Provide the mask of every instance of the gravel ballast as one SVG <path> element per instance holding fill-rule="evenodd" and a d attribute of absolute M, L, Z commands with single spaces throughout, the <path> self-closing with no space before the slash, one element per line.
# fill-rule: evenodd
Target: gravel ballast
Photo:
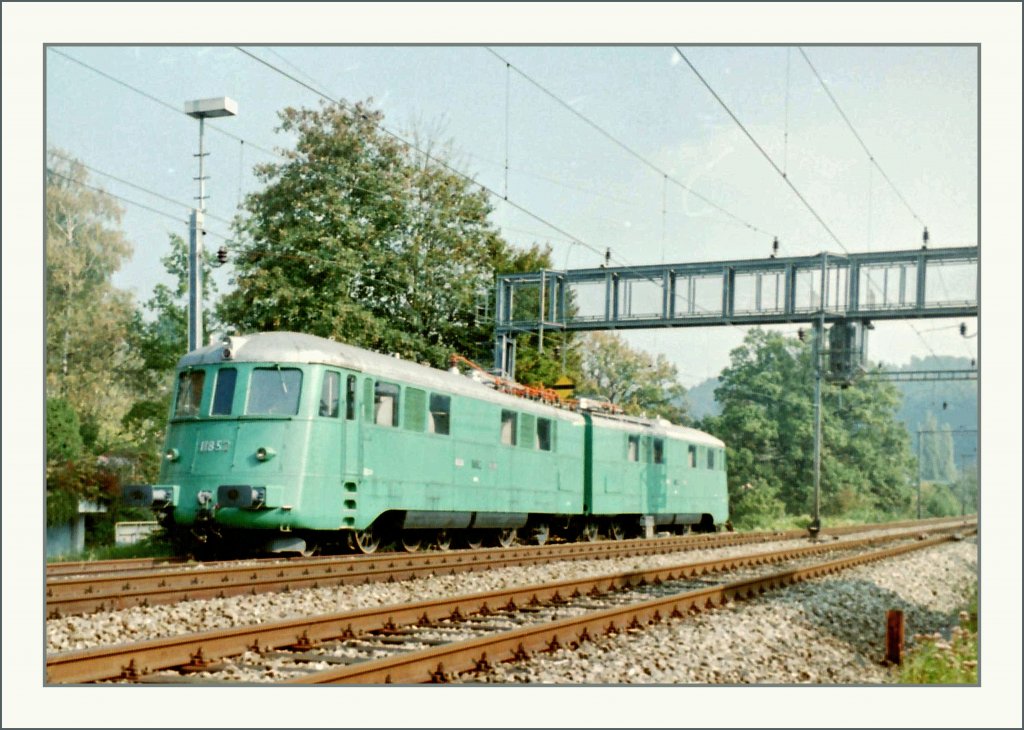
<path fill-rule="evenodd" d="M 904 610 L 907 644 L 912 647 L 914 634 L 941 633 L 948 636 L 977 573 L 977 544 L 970 539 L 851 569 L 727 607 L 587 643 L 575 651 L 560 650 L 550 654 L 538 654 L 517 665 L 499 665 L 486 674 L 462 677 L 462 681 L 497 683 L 515 682 L 573 684 L 637 683 L 658 684 L 699 683 L 704 684 L 888 683 L 896 680 L 893 672 L 880 664 L 884 652 L 886 610 Z"/>
<path fill-rule="evenodd" d="M 977 545 L 972 539 L 861 567 L 719 610 L 589 643 L 577 650 L 538 655 L 519 665 L 500 665 L 487 674 L 463 677 L 463 681 L 590 684 L 617 683 L 873 683 L 889 681 L 889 672 L 876 663 L 882 657 L 886 610 L 899 607 L 906 612 L 907 636 L 948 629 L 955 624 L 964 591 L 976 578 Z M 319 614 L 504 588 L 777 549 L 784 543 L 764 543 L 759 545 L 585 562 L 567 562 L 425 578 L 399 583 L 336 587 L 198 601 L 47 620 L 47 651 L 52 653 Z"/>

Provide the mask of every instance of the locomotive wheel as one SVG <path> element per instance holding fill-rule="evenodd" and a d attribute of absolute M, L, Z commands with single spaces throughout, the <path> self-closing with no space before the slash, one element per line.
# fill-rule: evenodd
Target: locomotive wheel
<path fill-rule="evenodd" d="M 532 539 L 533 543 L 539 546 L 546 544 L 550 536 L 550 526 L 546 523 L 540 523 L 533 528 Z"/>
<path fill-rule="evenodd" d="M 500 529 L 496 535 L 496 540 L 499 547 L 506 548 L 512 547 L 517 541 L 517 534 L 515 529 Z"/>
<path fill-rule="evenodd" d="M 484 540 L 484 536 L 478 531 L 471 531 L 464 532 L 461 542 L 465 545 L 466 548 L 474 550 L 482 547 Z"/>
<path fill-rule="evenodd" d="M 609 535 L 613 540 L 618 541 L 624 540 L 626 537 L 626 531 L 621 522 L 616 520 L 611 523 L 609 527 Z"/>
<path fill-rule="evenodd" d="M 448 531 L 443 529 L 436 532 L 433 539 L 433 545 L 438 551 L 446 552 L 450 550 L 452 545 L 452 537 Z"/>
<path fill-rule="evenodd" d="M 401 546 L 404 551 L 411 553 L 416 552 L 420 549 L 422 542 L 422 536 L 416 533 L 407 532 L 403 532 L 400 541 Z"/>
<path fill-rule="evenodd" d="M 588 522 L 584 524 L 581 533 L 581 540 L 588 542 L 594 542 L 598 540 L 599 534 L 599 530 L 598 525 L 594 522 Z"/>
<path fill-rule="evenodd" d="M 350 538 L 350 544 L 354 550 L 364 554 L 371 554 L 375 552 L 380 545 L 380 537 L 372 526 L 364 530 L 357 530 L 353 532 Z"/>

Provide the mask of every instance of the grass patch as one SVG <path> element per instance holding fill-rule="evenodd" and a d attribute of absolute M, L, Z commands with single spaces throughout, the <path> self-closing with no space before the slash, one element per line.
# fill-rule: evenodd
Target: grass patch
<path fill-rule="evenodd" d="M 915 635 L 916 646 L 907 653 L 899 673 L 899 682 L 906 684 L 978 684 L 977 589 L 976 583 L 971 591 L 966 608 L 959 613 L 959 627 L 954 628 L 948 641 L 939 634 Z"/>
<path fill-rule="evenodd" d="M 176 554 L 172 546 L 161 534 L 156 534 L 136 543 L 128 545 L 111 545 L 94 547 L 77 554 L 65 555 L 53 557 L 48 562 L 58 563 L 63 562 L 93 561 L 151 557 L 155 558 L 172 557 Z"/>

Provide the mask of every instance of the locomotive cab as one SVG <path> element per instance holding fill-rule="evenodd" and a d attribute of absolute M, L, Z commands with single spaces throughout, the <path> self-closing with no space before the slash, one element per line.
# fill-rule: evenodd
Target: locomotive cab
<path fill-rule="evenodd" d="M 303 507 L 303 487 L 327 474 L 341 474 L 344 464 L 344 372 L 313 363 L 235 360 L 233 349 L 220 344 L 187 354 L 179 364 L 158 484 L 125 486 L 122 493 L 127 504 L 151 508 L 165 527 L 189 529 L 201 539 L 238 528 L 286 532 L 292 528 L 293 515 Z"/>

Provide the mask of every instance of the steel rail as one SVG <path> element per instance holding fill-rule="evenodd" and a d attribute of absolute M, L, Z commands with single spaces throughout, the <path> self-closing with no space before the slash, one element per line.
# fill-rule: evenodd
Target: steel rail
<path fill-rule="evenodd" d="M 777 572 L 770 575 L 691 591 L 621 607 L 599 610 L 581 617 L 572 617 L 534 626 L 502 632 L 498 634 L 416 651 L 287 680 L 282 684 L 398 684 L 443 682 L 462 672 L 485 669 L 495 663 L 525 659 L 533 652 L 554 650 L 564 647 L 574 648 L 596 635 L 615 633 L 630 629 L 641 629 L 669 618 L 682 618 L 689 614 L 756 597 L 766 592 L 863 564 L 934 546 L 954 538 L 949 535 L 799 568 Z"/>
<path fill-rule="evenodd" d="M 47 579 L 102 573 L 124 573 L 157 570 L 170 570 L 201 566 L 209 568 L 237 565 L 239 560 L 193 561 L 177 556 L 134 558 L 88 561 L 51 562 L 46 564 Z M 932 518 L 827 528 L 822 530 L 822 534 L 841 534 L 876 529 L 885 529 L 952 521 L 974 516 Z M 326 557 L 291 557 L 277 556 L 262 558 L 244 558 L 245 562 L 259 565 L 323 561 Z M 799 537 L 807 533 L 802 530 L 764 531 L 738 533 L 744 535 L 766 535 L 776 539 L 780 535 Z M 377 553 L 372 556 L 378 558 L 394 555 L 410 555 L 402 550 L 389 553 Z M 690 534 L 686 539 L 715 538 L 713 534 Z M 360 558 L 349 554 L 349 558 Z M 339 558 L 347 556 L 331 556 Z"/>
<path fill-rule="evenodd" d="M 101 573 L 144 570 L 177 567 L 187 562 L 184 558 L 170 556 L 162 558 L 135 558 L 89 561 L 52 562 L 46 564 L 46 575 L 48 580 L 54 577 Z"/>
<path fill-rule="evenodd" d="M 223 629 L 133 643 L 53 654 L 47 657 L 47 682 L 52 683 L 81 683 L 113 678 L 132 678 L 145 673 L 186 665 L 195 667 L 220 658 L 241 654 L 246 651 L 286 648 L 309 649 L 321 641 L 416 624 L 425 625 L 435 621 L 477 613 L 486 613 L 494 608 L 522 606 L 553 601 L 590 592 L 602 593 L 637 585 L 683 579 L 753 565 L 762 565 L 820 553 L 909 538 L 906 534 L 871 537 L 842 542 L 830 541 L 765 553 L 757 553 L 644 570 L 618 573 L 403 604 L 393 605 Z M 938 526 L 935 531 L 952 529 Z"/>
<path fill-rule="evenodd" d="M 378 556 L 342 557 L 261 563 L 225 563 L 212 568 L 183 568 L 130 575 L 88 576 L 47 581 L 46 612 L 49 618 L 185 601 L 333 586 L 404 580 L 440 573 L 451 574 L 525 565 L 561 560 L 583 560 L 656 554 L 799 538 L 807 535 L 802 530 L 782 533 L 725 533 L 645 540 L 610 541 L 467 551 L 412 553 L 391 553 Z M 833 535 L 843 534 L 840 528 L 832 531 Z M 913 523 L 919 527 L 930 523 Z"/>

